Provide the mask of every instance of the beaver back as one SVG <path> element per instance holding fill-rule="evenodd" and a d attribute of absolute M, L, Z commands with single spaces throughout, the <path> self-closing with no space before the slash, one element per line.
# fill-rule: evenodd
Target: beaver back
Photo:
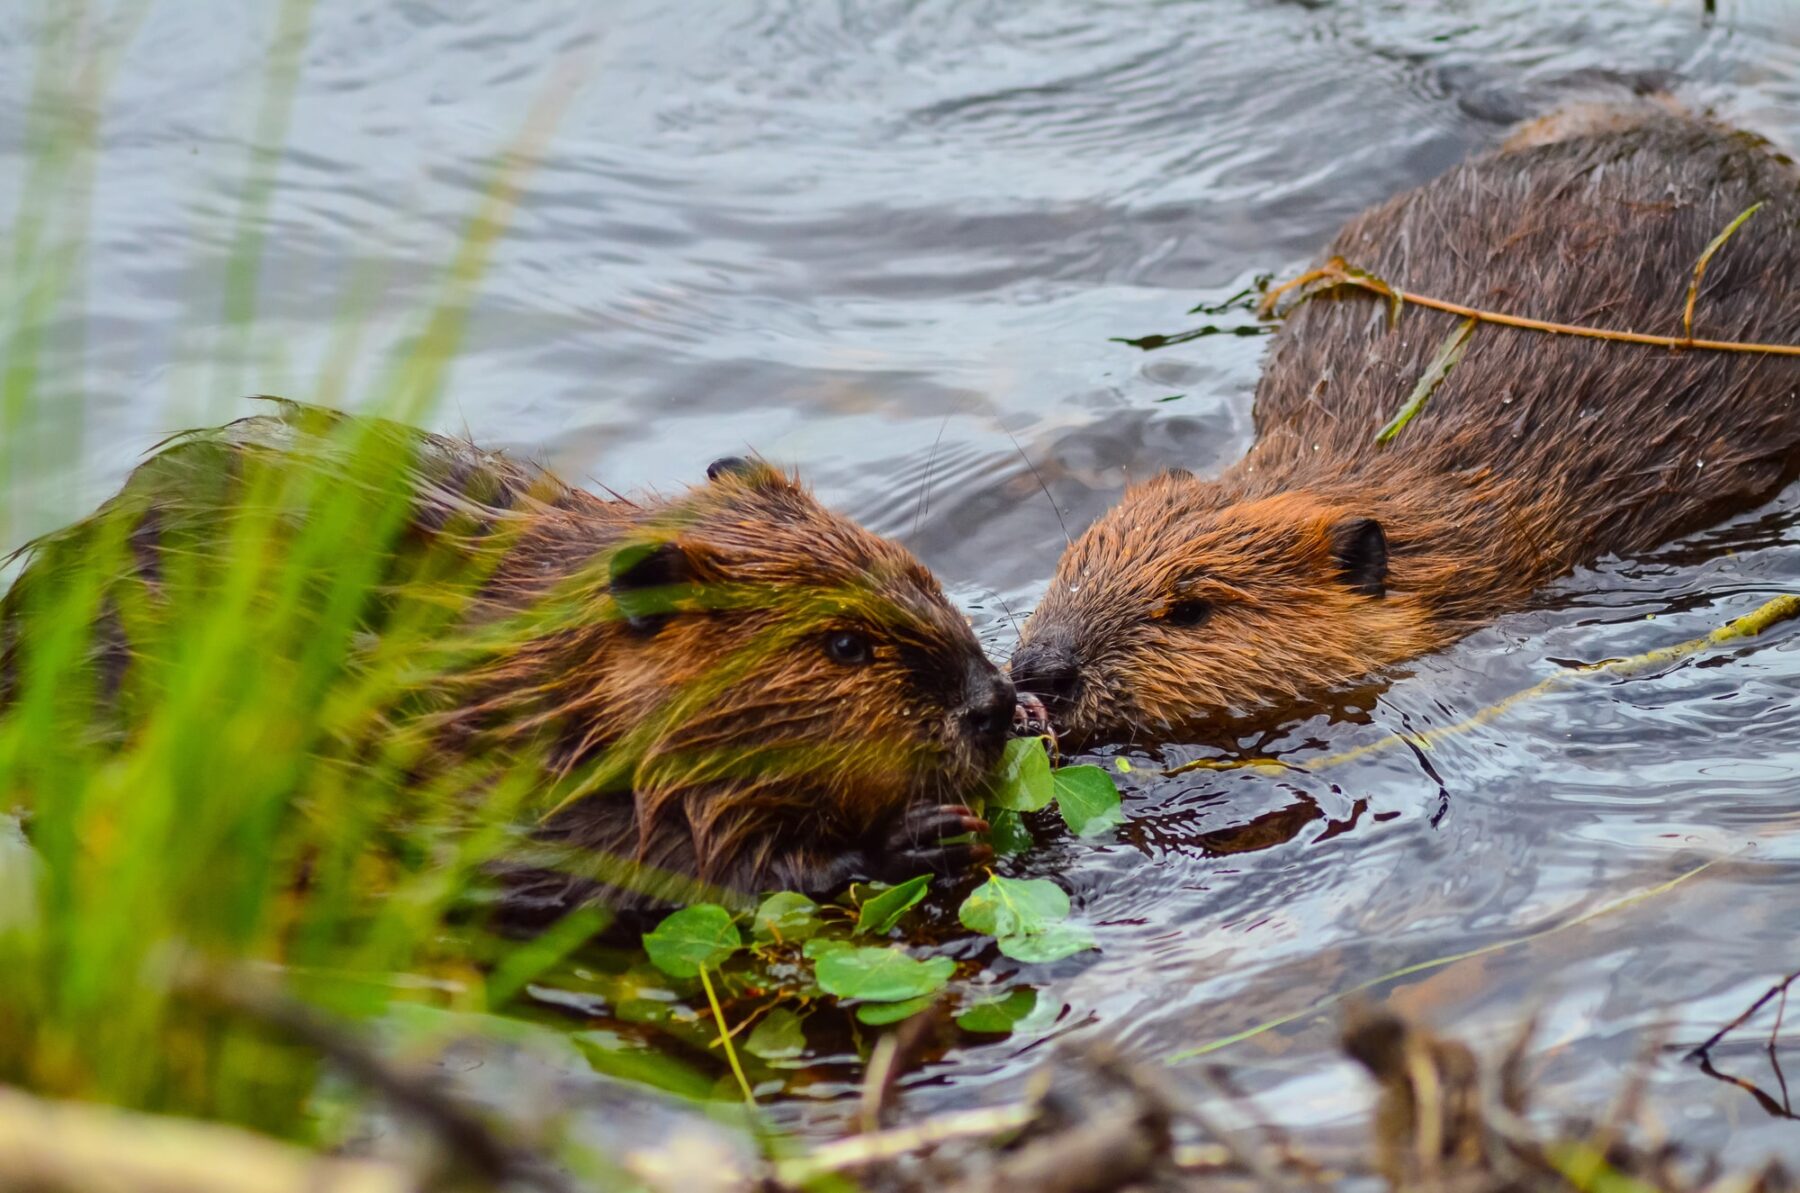
<path fill-rule="evenodd" d="M 1476 328 L 1460 362 L 1395 441 L 1377 445 L 1374 433 L 1398 410 L 1460 318 L 1410 305 L 1391 326 L 1388 303 L 1371 295 L 1349 292 L 1304 302 L 1276 336 L 1255 398 L 1256 446 L 1234 471 L 1262 492 L 1335 475 L 1398 478 L 1408 472 L 1492 477 L 1495 497 L 1543 531 L 1533 575 L 1555 574 L 1602 553 L 1638 551 L 1772 495 L 1800 463 L 1800 358 L 1645 346 L 1483 324 Z M 1800 305 L 1794 302 L 1793 278 L 1800 275 L 1800 196 L 1792 164 L 1754 136 L 1660 113 L 1638 125 L 1485 154 L 1350 221 L 1328 252 L 1404 291 L 1480 308 L 1555 322 L 1669 336 L 1683 336 L 1683 307 L 1696 263 L 1710 240 L 1753 204 L 1763 204 L 1711 261 L 1693 316 L 1696 339 L 1800 343 Z"/>

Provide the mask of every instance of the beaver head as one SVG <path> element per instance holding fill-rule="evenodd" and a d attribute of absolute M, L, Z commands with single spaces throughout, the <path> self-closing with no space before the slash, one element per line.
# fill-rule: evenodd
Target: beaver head
<path fill-rule="evenodd" d="M 502 604 L 552 618 L 478 677 L 487 698 L 469 711 L 515 732 L 552 735 L 554 764 L 572 783 L 567 812 L 613 823 L 629 809 L 629 859 L 716 882 L 767 884 L 805 880 L 804 866 L 781 861 L 797 843 L 842 854 L 911 806 L 950 803 L 976 788 L 997 760 L 1012 721 L 1013 691 L 930 573 L 902 548 L 823 508 L 798 482 L 762 462 L 732 459 L 713 465 L 708 482 L 610 525 L 596 550 L 594 507 L 580 500 L 512 550 L 490 594 Z M 606 831 L 570 833 L 598 844 Z M 565 578 L 546 590 L 542 576 Z"/>
<path fill-rule="evenodd" d="M 1135 487 L 1066 551 L 1040 605 L 1026 623 L 1010 667 L 1016 688 L 1044 699 L 1058 730 L 1077 740 L 1105 732 L 1163 733 L 1268 708 L 1363 675 L 1374 667 L 1415 652 L 1422 610 L 1407 594 L 1391 591 L 1387 534 L 1373 511 L 1318 492 L 1300 490 L 1240 499 L 1220 482 L 1204 482 L 1174 470 Z"/>

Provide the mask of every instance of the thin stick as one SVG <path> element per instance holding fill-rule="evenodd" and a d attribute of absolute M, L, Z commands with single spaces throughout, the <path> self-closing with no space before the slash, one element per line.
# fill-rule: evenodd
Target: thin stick
<path fill-rule="evenodd" d="M 1264 314 L 1274 314 L 1278 297 L 1303 284 L 1326 283 L 1318 289 L 1346 286 L 1367 290 L 1401 304 L 1407 303 L 1488 323 L 1541 332 L 1669 348 L 1789 356 L 1800 356 L 1800 345 L 1695 339 L 1687 336 L 1666 336 L 1573 325 L 1506 314 L 1399 290 L 1368 274 L 1355 271 L 1340 257 L 1334 257 L 1324 266 L 1304 274 L 1271 290 L 1262 303 Z"/>
<path fill-rule="evenodd" d="M 1770 1001 L 1786 992 L 1790 985 L 1800 978 L 1800 970 L 1788 975 L 1751 1004 L 1748 1008 L 1710 1037 L 1702 1044 L 1686 1054 L 1683 1060 L 1692 1060 L 1703 1057 L 1729 1034 L 1745 1023 Z"/>
<path fill-rule="evenodd" d="M 825 1174 L 838 1172 L 904 1156 L 932 1146 L 961 1139 L 990 1137 L 1022 1128 L 1033 1120 L 1040 1109 L 1034 1101 L 945 1113 L 905 1127 L 847 1137 L 820 1146 L 803 1155 L 779 1162 L 778 1174 L 783 1183 L 799 1185 Z"/>
<path fill-rule="evenodd" d="M 720 1033 L 719 1038 L 747 1105 L 753 1109 L 757 1106 L 755 1096 L 742 1067 L 732 1040 L 718 999 L 707 968 L 703 966 L 699 968 L 699 976 L 715 1018 L 715 1023 Z"/>
<path fill-rule="evenodd" d="M 1683 332 L 1685 337 L 1691 340 L 1693 315 L 1703 278 L 1712 257 L 1750 217 L 1765 204 L 1760 201 L 1741 213 L 1722 231 L 1709 242 L 1698 258 L 1687 293 L 1683 319 Z"/>
<path fill-rule="evenodd" d="M 1236 1131 L 1226 1127 L 1194 1101 L 1180 1108 L 1179 1113 L 1193 1121 L 1263 1188 L 1277 1193 L 1290 1186 L 1276 1165 L 1270 1163 L 1255 1144 L 1239 1137 Z M 1229 1098 L 1247 1100 L 1217 1066 L 1208 1066 L 1204 1073 L 1210 1084 Z M 1259 1121 L 1253 1116 L 1246 1115 L 1252 1125 Z M 1308 1184 L 1318 1183 L 1309 1179 Z"/>
<path fill-rule="evenodd" d="M 1436 1183 L 1443 1150 L 1443 1113 L 1442 1090 L 1437 1069 L 1429 1050 L 1417 1033 L 1408 1032 L 1405 1038 L 1404 1053 L 1406 1080 L 1411 1088 L 1415 1114 L 1414 1129 L 1414 1150 L 1420 1176 L 1430 1183 Z"/>

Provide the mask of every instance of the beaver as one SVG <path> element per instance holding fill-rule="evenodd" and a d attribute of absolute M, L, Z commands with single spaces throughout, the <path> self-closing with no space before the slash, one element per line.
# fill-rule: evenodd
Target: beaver
<path fill-rule="evenodd" d="M 1419 414 L 1388 443 L 1376 439 L 1459 329 L 1460 317 L 1344 287 L 1302 301 L 1275 334 L 1254 398 L 1254 446 L 1214 480 L 1172 469 L 1133 487 L 1066 551 L 1010 662 L 1015 686 L 1043 697 L 1065 738 L 1235 726 L 1307 705 L 1383 668 L 1442 647 L 1525 600 L 1548 581 L 1607 554 L 1635 553 L 1773 497 L 1800 465 L 1800 362 L 1795 357 L 1648 346 L 1479 323 Z M 1475 308 L 1577 325 L 1684 337 L 1683 303 L 1703 250 L 1742 212 L 1763 205 L 1711 258 L 1693 315 L 1693 338 L 1787 344 L 1800 338 L 1792 278 L 1800 275 L 1800 201 L 1793 164 L 1759 138 L 1653 103 L 1572 107 L 1521 131 L 1504 144 L 1350 220 L 1326 252 L 1400 290 Z"/>
<path fill-rule="evenodd" d="M 455 574 L 471 575 L 450 628 L 465 639 L 395 713 L 395 729 L 424 726 L 433 753 L 463 758 L 501 753 L 535 757 L 558 798 L 527 852 L 541 861 L 542 846 L 569 868 L 504 863 L 507 912 L 519 920 L 589 901 L 624 909 L 664 906 L 696 884 L 741 895 L 778 888 L 828 892 L 853 879 L 961 871 L 991 855 L 984 844 L 942 842 L 987 827 L 963 802 L 996 764 L 1013 721 L 1014 692 L 931 574 L 904 549 L 827 510 L 794 478 L 755 458 L 715 461 L 705 482 L 668 499 L 604 499 L 565 484 L 540 467 L 454 439 L 284 402 L 277 411 L 175 438 L 139 467 L 114 499 L 86 521 L 37 543 L 4 605 L 8 655 L 28 654 L 32 640 L 23 611 L 80 563 L 109 519 L 125 519 L 127 582 L 156 597 L 168 571 L 216 544 L 273 470 L 301 471 L 333 488 L 354 482 L 351 437 L 370 434 L 401 458 L 400 516 L 359 623 L 373 640 L 419 603 L 444 600 Z M 92 650 L 105 690 L 116 693 L 144 644 L 116 611 L 103 614 Z M 23 675 L 16 656 L 3 670 Z"/>

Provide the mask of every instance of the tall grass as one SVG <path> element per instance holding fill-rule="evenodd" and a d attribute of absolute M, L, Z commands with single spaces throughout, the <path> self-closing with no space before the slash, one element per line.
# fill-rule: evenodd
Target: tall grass
<path fill-rule="evenodd" d="M 462 920 L 534 779 L 529 768 L 463 763 L 438 767 L 423 792 L 414 781 L 429 747 L 417 736 L 381 734 L 398 692 L 424 684 L 459 601 L 414 602 L 388 621 L 378 650 L 369 650 L 363 626 L 386 595 L 408 507 L 409 441 L 355 420 L 332 429 L 336 471 L 254 467 L 231 479 L 234 516 L 207 529 L 169 515 L 155 584 L 121 582 L 142 562 L 132 537 L 144 508 L 127 501 L 35 548 L 31 583 L 17 587 L 0 693 L 0 1079 L 40 1093 L 227 1120 L 316 1145 L 333 1143 L 334 1120 L 315 1115 L 321 1060 L 317 1047 L 258 1014 L 243 992 L 271 990 L 345 1017 L 372 1015 L 423 984 L 396 976 L 432 974 L 437 998 L 467 1010 L 492 1010 L 582 936 L 578 929 L 525 945 L 484 937 Z M 0 524 L 10 536 L 44 518 L 36 507 L 80 457 L 79 405 L 44 367 L 47 329 L 79 320 L 87 203 L 107 78 L 142 6 L 103 26 L 80 6 L 47 6 L 22 189 L 12 231 L 0 406 Z M 411 422 L 426 416 L 443 391 L 474 296 L 532 162 L 541 154 L 571 80 L 559 75 L 498 162 L 443 271 L 442 292 L 373 393 L 342 396 L 362 410 Z M 262 234 L 311 9 L 307 0 L 282 3 L 233 246 L 215 296 L 194 296 L 189 308 L 219 314 L 238 349 L 252 337 Z M 132 666 L 109 668 L 107 631 L 95 625 L 130 627 Z M 193 476 L 158 477 L 153 469 L 136 483 L 143 494 L 169 494 Z M 338 397 L 336 369 L 319 386 Z"/>

